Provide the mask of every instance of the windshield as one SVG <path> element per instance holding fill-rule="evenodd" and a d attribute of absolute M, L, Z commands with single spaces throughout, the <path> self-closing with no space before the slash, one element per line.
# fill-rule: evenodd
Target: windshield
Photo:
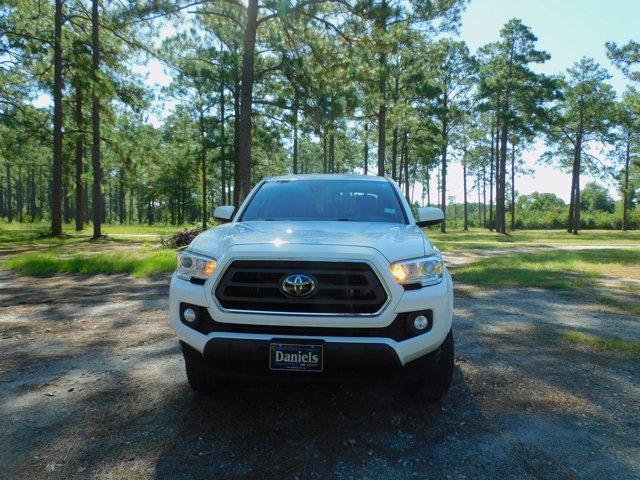
<path fill-rule="evenodd" d="M 287 180 L 285 181 L 269 181 L 262 185 L 253 197 L 242 216 L 241 221 L 341 221 L 407 223 L 397 195 L 389 182 L 358 180 Z"/>

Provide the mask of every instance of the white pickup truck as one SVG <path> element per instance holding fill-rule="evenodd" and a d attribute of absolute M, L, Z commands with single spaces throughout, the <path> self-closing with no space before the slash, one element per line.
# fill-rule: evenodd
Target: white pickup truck
<path fill-rule="evenodd" d="M 438 400 L 451 384 L 454 355 L 452 324 L 453 283 L 440 255 L 420 227 L 440 223 L 444 217 L 440 208 L 419 208 L 417 222 L 397 185 L 387 178 L 351 175 L 299 175 L 268 178 L 258 183 L 236 213 L 233 206 L 217 207 L 214 216 L 224 224 L 201 233 L 179 257 L 170 292 L 170 323 L 180 339 L 189 384 L 195 391 L 210 393 L 222 377 L 269 378 L 284 380 L 400 381 L 422 396 Z"/>

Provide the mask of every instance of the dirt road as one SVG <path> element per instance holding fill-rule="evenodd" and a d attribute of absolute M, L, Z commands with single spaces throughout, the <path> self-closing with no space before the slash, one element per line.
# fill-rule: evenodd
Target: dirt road
<path fill-rule="evenodd" d="M 312 478 L 591 479 L 640 479 L 640 364 L 630 357 L 561 342 L 555 332 L 566 329 L 639 340 L 640 319 L 543 290 L 489 290 L 478 294 L 457 296 L 455 312 L 456 370 L 452 389 L 439 405 L 410 402 L 393 387 L 228 384 L 213 398 L 194 396 L 187 386 L 177 343 L 166 322 L 168 279 L 135 280 L 125 276 L 18 278 L 5 271 L 0 276 L 0 478 L 41 479 L 190 478 Z"/>

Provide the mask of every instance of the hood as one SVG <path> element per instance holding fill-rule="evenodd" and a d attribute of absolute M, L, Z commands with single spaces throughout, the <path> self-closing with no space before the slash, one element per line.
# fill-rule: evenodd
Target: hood
<path fill-rule="evenodd" d="M 205 231 L 194 239 L 189 248 L 192 251 L 217 258 L 226 250 L 236 245 L 265 244 L 301 244 L 370 247 L 378 250 L 391 262 L 398 260 L 418 257 L 431 254 L 433 248 L 420 229 L 414 225 L 404 225 L 376 222 L 337 222 L 327 221 L 315 222 L 305 221 L 301 222 L 287 221 L 258 221 L 254 222 L 230 223 Z"/>

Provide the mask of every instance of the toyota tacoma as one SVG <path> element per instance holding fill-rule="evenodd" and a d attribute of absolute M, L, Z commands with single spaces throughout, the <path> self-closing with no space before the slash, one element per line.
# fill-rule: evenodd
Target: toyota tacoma
<path fill-rule="evenodd" d="M 170 323 L 179 338 L 190 386 L 198 392 L 210 393 L 223 377 L 356 381 L 399 381 L 413 391 L 436 401 L 450 387 L 454 357 L 452 326 L 452 281 L 438 249 L 433 246 L 421 227 L 442 222 L 444 213 L 438 208 L 426 207 L 417 209 L 417 221 L 396 183 L 387 178 L 355 175 L 297 175 L 268 178 L 257 184 L 237 211 L 231 206 L 217 207 L 213 216 L 222 224 L 199 234 L 178 257 L 178 264 L 170 285 Z"/>

